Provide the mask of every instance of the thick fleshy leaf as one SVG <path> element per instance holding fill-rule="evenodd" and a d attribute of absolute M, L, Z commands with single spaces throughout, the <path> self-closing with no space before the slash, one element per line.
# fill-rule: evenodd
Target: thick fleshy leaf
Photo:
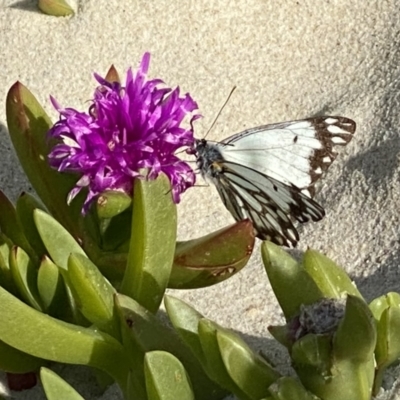
<path fill-rule="evenodd" d="M 371 312 L 364 300 L 357 296 L 348 295 L 346 305 L 345 313 L 340 323 L 334 336 L 334 344 L 333 351 L 336 358 L 341 358 L 365 362 L 373 358 L 373 353 L 376 345 L 377 335 L 375 321 Z"/>
<path fill-rule="evenodd" d="M 291 377 L 283 377 L 279 379 L 274 384 L 270 386 L 269 390 L 272 396 L 270 400 L 319 400 L 318 398 L 304 388 L 299 381 Z"/>
<path fill-rule="evenodd" d="M 132 358 L 138 367 L 143 366 L 143 358 L 145 353 L 154 350 L 162 350 L 171 353 L 181 361 L 189 375 L 191 380 L 196 399 L 201 400 L 213 400 L 222 399 L 227 393 L 207 377 L 203 369 L 188 347 L 184 344 L 173 330 L 165 326 L 151 313 L 134 300 L 124 295 L 117 295 L 117 303 L 123 318 L 122 323 L 128 324 L 130 328 L 131 351 L 135 353 Z M 124 343 L 124 349 L 130 346 Z M 137 356 L 141 352 L 141 359 Z"/>
<path fill-rule="evenodd" d="M 45 312 L 53 316 L 58 316 L 62 317 L 69 312 L 68 301 L 63 280 L 58 268 L 46 255 L 42 260 L 37 277 L 37 286 L 42 305 Z"/>
<path fill-rule="evenodd" d="M 362 298 L 362 296 L 354 284 L 344 270 L 327 257 L 317 251 L 311 250 L 307 250 L 304 255 L 303 264 L 304 268 L 312 278 L 325 297 L 330 298 L 342 298 L 345 293 Z"/>
<path fill-rule="evenodd" d="M 125 210 L 131 205 L 132 201 L 131 197 L 124 192 L 116 191 L 107 191 L 102 193 L 97 200 L 96 205 L 97 214 L 100 219 L 107 219 L 112 218 L 121 213 Z"/>
<path fill-rule="evenodd" d="M 168 284 L 168 288 L 188 289 L 209 286 L 221 282 L 240 270 L 246 265 L 250 257 L 254 244 L 254 235 L 252 224 L 248 221 L 240 221 L 215 233 L 186 242 L 177 242 L 175 257 Z M 130 214 L 125 212 L 112 219 L 103 236 L 106 252 L 96 255 L 94 262 L 106 277 L 114 281 L 120 281 L 124 273 L 127 257 L 126 251 L 127 245 L 126 238 L 130 235 L 126 231 L 126 221 Z M 109 251 L 118 249 L 118 253 Z M 121 217 L 121 221 L 113 221 Z"/>
<path fill-rule="evenodd" d="M 252 399 L 257 400 L 269 394 L 268 387 L 280 377 L 280 374 L 275 370 L 263 359 L 254 353 L 240 337 L 228 331 L 217 331 L 217 339 L 222 359 L 228 373 L 238 387 Z"/>
<path fill-rule="evenodd" d="M 162 351 L 154 351 L 146 353 L 144 360 L 144 367 L 147 393 L 148 395 L 148 400 L 194 400 L 195 398 L 191 386 L 190 379 L 180 361 L 170 353 Z"/>
<path fill-rule="evenodd" d="M 400 356 L 400 295 L 397 293 L 388 293 L 386 296 L 388 307 L 381 313 L 380 318 L 377 324 L 378 336 L 377 343 L 377 347 L 375 351 L 375 354 L 378 366 L 385 364 L 388 365 L 396 361 Z"/>
<path fill-rule="evenodd" d="M 39 358 L 30 355 L 16 349 L 1 341 L 0 342 L 0 370 L 6 372 L 10 373 L 21 374 L 30 372 L 35 371 L 43 365 L 44 365 L 45 361 Z"/>
<path fill-rule="evenodd" d="M 40 372 L 40 376 L 44 391 L 48 400 L 60 400 L 61 398 L 65 400 L 84 400 L 84 398 L 64 380 L 51 370 L 43 367 Z"/>
<path fill-rule="evenodd" d="M 10 89 L 7 95 L 6 106 L 7 123 L 11 140 L 21 165 L 30 182 L 38 195 L 48 210 L 73 236 L 82 240 L 83 246 L 93 251 L 97 250 L 98 235 L 95 218 L 92 213 L 87 214 L 84 219 L 81 212 L 85 195 L 84 191 L 75 198 L 69 206 L 67 202 L 68 194 L 73 187 L 77 179 L 75 175 L 58 172 L 49 166 L 47 158 L 51 145 L 48 140 L 47 132 L 53 125 L 44 110 L 29 90 L 18 81 Z"/>
<path fill-rule="evenodd" d="M 68 3 L 64 0 L 39 0 L 38 2 L 38 6 L 40 10 L 49 15 L 59 17 L 67 16 L 71 16 L 74 15 L 74 11 Z"/>
<path fill-rule="evenodd" d="M 374 386 L 374 395 L 376 395 L 380 389 L 382 383 L 383 375 L 387 367 L 398 360 L 400 356 L 400 294 L 391 292 L 374 300 L 369 306 L 372 311 L 376 320 L 377 328 L 377 342 L 375 352 L 376 364 L 377 362 Z"/>
<path fill-rule="evenodd" d="M 47 250 L 55 264 L 64 269 L 68 269 L 68 260 L 71 253 L 76 253 L 85 256 L 86 255 L 82 248 L 65 228 L 54 218 L 42 210 L 36 209 L 34 212 L 34 220 L 41 238 Z"/>
<path fill-rule="evenodd" d="M 377 363 L 374 386 L 374 396 L 378 393 L 382 384 L 383 375 L 387 367 L 399 360 L 400 356 L 400 341 L 399 337 L 400 327 L 400 310 L 390 307 L 383 312 L 377 327 L 378 336 L 375 354 Z"/>
<path fill-rule="evenodd" d="M 129 254 L 125 274 L 119 291 L 133 298 L 147 309 L 154 313 L 158 310 L 168 283 L 174 258 L 176 239 L 177 221 L 176 206 L 173 201 L 169 181 L 165 174 L 160 174 L 156 180 L 147 180 L 135 179 L 134 187 L 132 225 Z"/>
<path fill-rule="evenodd" d="M 200 313 L 183 301 L 177 298 L 167 295 L 164 298 L 164 304 L 173 326 L 183 340 L 190 348 L 194 354 L 202 364 L 205 364 L 205 359 L 198 333 L 198 323 L 203 317 Z"/>
<path fill-rule="evenodd" d="M 254 230 L 250 221 L 247 220 L 239 222 L 203 237 L 183 242 L 177 242 L 175 257 L 170 279 L 168 286 L 171 288 L 181 289 L 205 287 L 224 281 L 238 272 L 246 265 L 252 253 L 255 241 Z"/>
<path fill-rule="evenodd" d="M 76 221 L 81 217 L 81 204 L 73 204 L 69 207 L 66 201 L 69 192 L 75 184 L 76 176 L 62 174 L 49 167 L 47 160 L 49 146 L 46 135 L 52 124 L 44 110 L 29 90 L 18 81 L 9 90 L 6 103 L 7 124 L 12 142 L 20 162 L 28 178 L 36 192 L 50 211 L 69 231 L 78 236 Z"/>
<path fill-rule="evenodd" d="M 296 370 L 298 376 L 307 390 L 316 395 L 318 399 L 331 400 L 345 399 L 348 400 L 371 400 L 373 379 L 374 375 L 374 360 L 372 359 L 366 363 L 362 363 L 342 359 L 344 360 L 335 360 L 329 375 L 324 374 L 314 367 L 305 365 L 299 366 Z"/>
<path fill-rule="evenodd" d="M 375 299 L 371 302 L 369 306 L 372 312 L 377 323 L 378 323 L 381 318 L 382 313 L 391 306 L 396 308 L 400 307 L 400 294 L 395 292 L 390 292 L 385 295 L 379 297 Z"/>
<path fill-rule="evenodd" d="M 289 333 L 287 325 L 283 325 L 285 326 L 268 326 L 268 330 L 270 333 L 274 338 L 276 340 L 281 344 L 287 348 L 290 349 L 292 345 L 292 342 L 289 337 Z"/>
<path fill-rule="evenodd" d="M 294 343 L 291 350 L 291 356 L 296 366 L 300 369 L 311 366 L 318 370 L 322 375 L 324 374 L 328 375 L 331 367 L 332 360 L 332 356 L 331 352 L 332 348 L 331 339 L 331 335 L 325 334 L 308 334 Z"/>
<path fill-rule="evenodd" d="M 233 393 L 241 399 L 244 400 L 252 400 L 235 382 L 229 374 L 226 368 L 223 360 L 221 354 L 217 338 L 217 332 L 225 330 L 215 323 L 207 319 L 203 319 L 199 321 L 198 328 L 199 336 L 201 344 L 206 361 L 205 367 L 208 374 L 212 379 L 226 389 Z"/>
<path fill-rule="evenodd" d="M 297 373 L 305 388 L 320 398 L 326 400 L 336 400 L 340 399 L 353 400 L 371 400 L 371 393 L 374 374 L 374 360 L 372 356 L 368 361 L 364 362 L 349 358 L 337 359 L 331 351 L 330 353 L 331 338 L 318 335 L 308 334 L 294 344 L 292 354 L 294 361 L 293 365 Z"/>
<path fill-rule="evenodd" d="M 125 353 L 120 343 L 110 336 L 97 330 L 82 327 L 60 321 L 33 309 L 16 298 L 0 287 L 0 321 L 0 340 L 21 351 L 41 358 L 58 362 L 85 365 L 101 369 L 112 376 L 124 390 L 126 383 L 126 378 L 129 367 Z"/>
<path fill-rule="evenodd" d="M 306 305 L 315 303 L 324 296 L 310 275 L 303 267 L 303 266 L 294 259 L 285 251 L 280 247 L 270 242 L 262 242 L 261 249 L 263 263 L 273 290 L 278 301 L 287 320 L 289 320 L 299 313 L 301 305 Z"/>
<path fill-rule="evenodd" d="M 37 310 L 42 311 L 42 307 L 39 294 L 37 288 L 37 270 L 24 250 L 18 247 L 13 247 L 13 248 L 10 254 L 10 268 L 13 279 L 21 297 L 27 304 L 29 304 Z"/>
<path fill-rule="evenodd" d="M 37 230 L 34 220 L 33 215 L 34 210 L 37 209 L 45 210 L 45 208 L 40 201 L 28 193 L 22 193 L 18 199 L 16 205 L 16 211 L 20 222 L 23 227 L 24 233 L 30 245 L 34 250 L 36 254 L 40 257 L 47 253 L 44 245 Z"/>
<path fill-rule="evenodd" d="M 13 279 L 11 271 L 9 262 L 10 258 L 10 252 L 12 251 L 13 245 L 11 241 L 3 234 L 0 231 L 0 286 L 1 286 L 14 295 L 18 295 L 18 290 Z"/>
<path fill-rule="evenodd" d="M 366 304 L 360 297 L 348 295 L 345 312 L 333 337 L 332 349 L 329 356 L 327 347 L 319 346 L 306 338 L 311 336 L 315 338 L 317 344 L 321 343 L 317 335 L 308 335 L 298 341 L 293 347 L 292 356 L 296 358 L 295 369 L 304 386 L 319 397 L 328 400 L 344 399 L 349 400 L 370 400 L 371 396 L 375 369 L 374 367 L 375 361 L 373 353 L 376 341 L 376 333 L 375 322 L 371 312 Z M 323 364 L 332 364 L 328 372 L 324 369 Z M 304 341 L 305 345 L 297 348 L 297 344 Z"/>
<path fill-rule="evenodd" d="M 29 243 L 26 237 L 24 232 L 24 228 L 21 224 L 14 206 L 0 189 L 0 231 L 11 240 L 13 244 L 20 247 L 26 251 L 34 262 L 38 263 L 38 258 L 36 254 Z"/>
<path fill-rule="evenodd" d="M 86 319 L 102 330 L 119 339 L 118 319 L 114 315 L 114 298 L 115 290 L 111 284 L 104 277 L 93 263 L 87 257 L 74 253 L 69 257 L 68 266 L 68 276 L 71 289 L 78 307 Z"/>

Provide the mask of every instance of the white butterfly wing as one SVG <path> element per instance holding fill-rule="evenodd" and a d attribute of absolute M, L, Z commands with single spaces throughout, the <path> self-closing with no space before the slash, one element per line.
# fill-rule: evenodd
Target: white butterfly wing
<path fill-rule="evenodd" d="M 267 125 L 247 130 L 224 140 L 221 144 L 216 144 L 224 160 L 249 167 L 263 174 L 276 179 L 283 183 L 294 185 L 306 193 L 310 192 L 313 196 L 313 188 L 309 187 L 315 183 L 336 158 L 337 153 L 334 149 L 334 145 L 346 145 L 351 139 L 356 127 L 354 122 L 347 118 L 334 116 L 317 118 Z"/>

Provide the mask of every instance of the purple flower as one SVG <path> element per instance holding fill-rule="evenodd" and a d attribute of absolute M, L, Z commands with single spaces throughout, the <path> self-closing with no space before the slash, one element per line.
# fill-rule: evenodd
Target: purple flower
<path fill-rule="evenodd" d="M 127 73 L 125 87 L 116 82 L 110 83 L 95 73 L 95 78 L 101 85 L 95 91 L 93 100 L 88 112 L 80 112 L 71 108 L 62 108 L 52 96 L 51 102 L 60 114 L 60 119 L 48 132 L 49 137 L 59 139 L 49 155 L 50 165 L 60 171 L 79 173 L 80 178 L 68 195 L 68 204 L 83 188 L 88 187 L 88 193 L 82 210 L 85 214 L 93 200 L 105 190 L 117 190 L 131 194 L 134 178 L 141 177 L 139 169 L 148 168 L 147 179 L 155 179 L 161 171 L 167 175 L 171 183 L 173 199 L 175 203 L 179 202 L 181 193 L 194 184 L 195 175 L 191 167 L 175 155 L 176 150 L 186 147 L 193 147 L 194 142 L 192 122 L 201 115 L 191 113 L 199 108 L 189 94 L 180 97 L 179 87 L 173 89 L 159 86 L 164 83 L 159 79 L 147 80 L 146 76 L 149 66 L 150 54 L 145 52 L 138 70 L 135 75 L 130 68 Z M 190 127 L 186 128 L 181 125 L 188 113 L 191 119 L 185 123 Z"/>

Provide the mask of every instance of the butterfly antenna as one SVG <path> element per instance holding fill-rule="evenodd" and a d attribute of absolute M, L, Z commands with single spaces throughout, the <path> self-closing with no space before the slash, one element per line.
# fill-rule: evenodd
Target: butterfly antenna
<path fill-rule="evenodd" d="M 224 103 L 217 114 L 208 130 L 203 138 L 204 139 L 206 138 L 214 126 L 219 117 L 226 105 L 230 99 L 233 93 L 236 89 L 236 86 L 234 86 L 228 96 Z"/>

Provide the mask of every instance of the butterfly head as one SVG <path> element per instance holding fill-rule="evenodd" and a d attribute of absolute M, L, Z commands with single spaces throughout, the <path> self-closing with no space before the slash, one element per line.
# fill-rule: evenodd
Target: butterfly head
<path fill-rule="evenodd" d="M 196 139 L 194 153 L 196 157 L 197 165 L 203 176 L 209 176 L 213 177 L 217 171 L 216 171 L 215 167 L 218 163 L 223 160 L 221 153 L 216 144 L 210 143 L 204 139 Z"/>

